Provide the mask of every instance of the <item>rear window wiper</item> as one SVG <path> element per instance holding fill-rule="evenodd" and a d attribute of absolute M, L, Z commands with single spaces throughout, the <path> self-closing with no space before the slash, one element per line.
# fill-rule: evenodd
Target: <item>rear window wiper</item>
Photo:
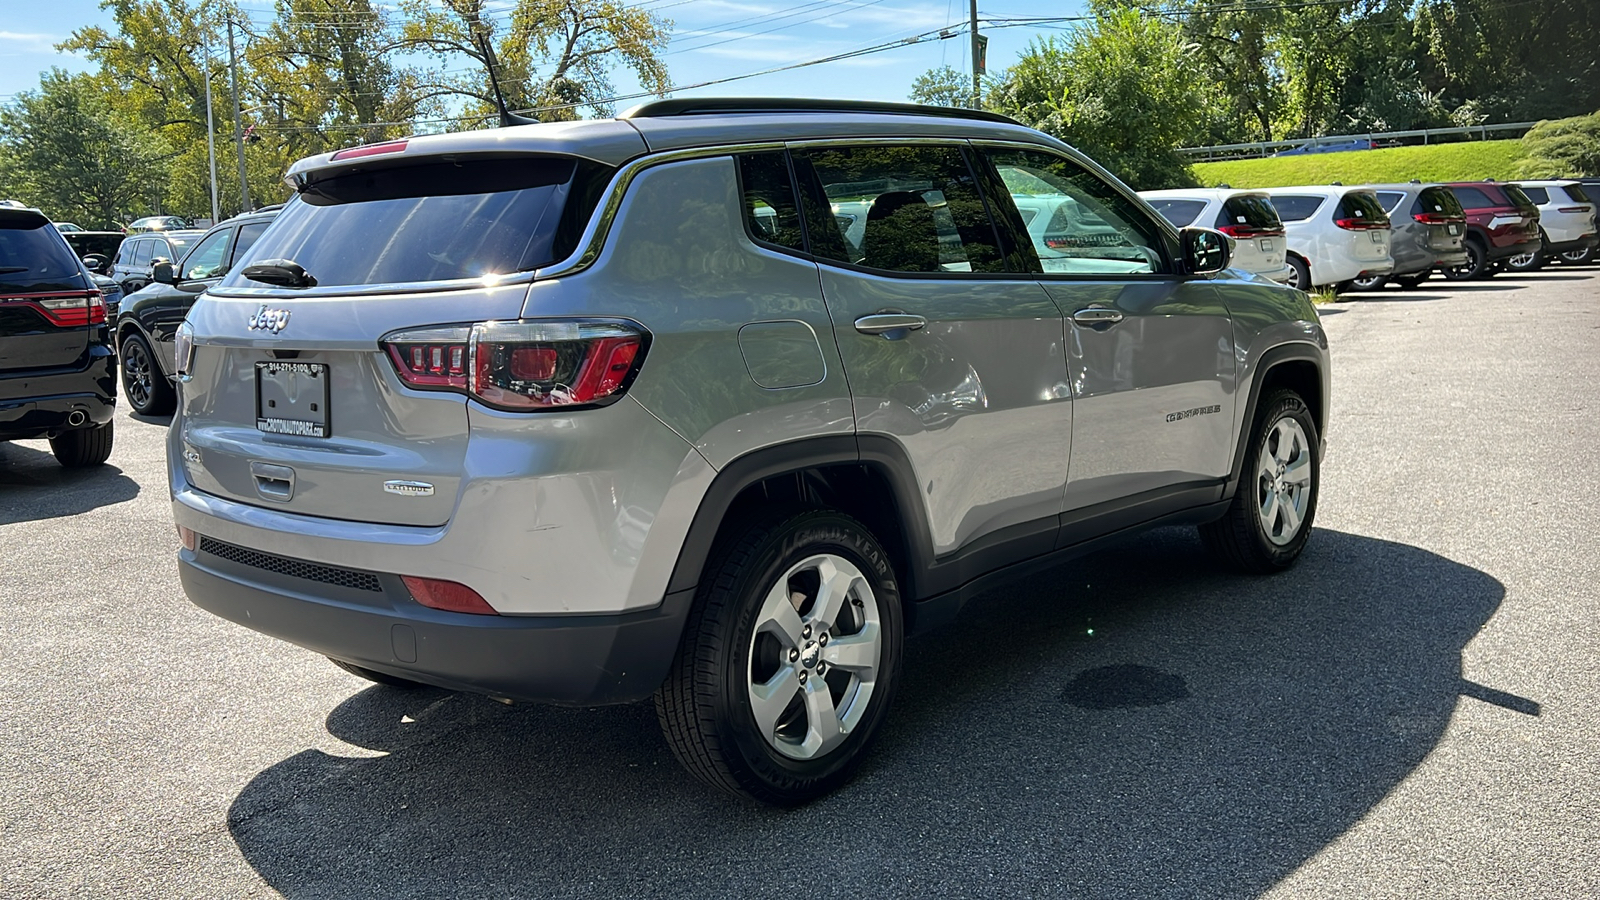
<path fill-rule="evenodd" d="M 301 266 L 291 259 L 266 259 L 245 267 L 241 274 L 247 279 L 278 286 L 295 288 L 314 287 L 318 281 Z"/>
<path fill-rule="evenodd" d="M 0 266 L 0 274 L 13 274 L 30 271 L 30 267 L 26 266 Z"/>

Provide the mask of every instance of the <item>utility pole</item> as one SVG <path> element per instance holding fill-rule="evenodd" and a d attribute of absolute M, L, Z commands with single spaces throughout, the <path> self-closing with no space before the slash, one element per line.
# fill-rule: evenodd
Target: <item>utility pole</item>
<path fill-rule="evenodd" d="M 241 212 L 249 212 L 252 208 L 248 185 L 239 95 L 237 60 L 231 16 L 227 21 L 230 64 L 230 75 L 233 109 L 234 131 L 240 188 Z"/>
<path fill-rule="evenodd" d="M 205 82 L 205 96 L 207 119 L 207 139 L 210 174 L 210 196 L 212 225 L 216 224 L 220 217 L 220 210 L 217 192 L 217 168 L 214 141 L 213 107 L 210 72 L 209 41 L 204 46 L 204 70 L 202 74 Z"/>
<path fill-rule="evenodd" d="M 978 30 L 978 5 L 977 0 L 970 0 L 970 21 L 971 55 L 973 80 L 972 109 L 981 108 L 981 77 L 985 72 L 984 46 L 987 40 L 980 37 Z"/>

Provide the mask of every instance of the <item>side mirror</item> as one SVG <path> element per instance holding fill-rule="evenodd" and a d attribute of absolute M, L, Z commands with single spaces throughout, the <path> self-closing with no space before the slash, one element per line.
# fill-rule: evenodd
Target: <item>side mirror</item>
<path fill-rule="evenodd" d="M 168 262 L 159 262 L 154 264 L 152 274 L 152 280 L 158 283 L 170 285 L 176 284 L 176 280 L 172 263 Z"/>
<path fill-rule="evenodd" d="M 103 255 L 91 253 L 82 257 L 82 261 L 92 272 L 103 274 L 105 269 L 111 261 Z"/>
<path fill-rule="evenodd" d="M 1196 227 L 1184 227 L 1180 232 L 1183 259 L 1187 275 L 1207 275 L 1222 271 L 1230 264 L 1233 251 L 1233 239 L 1215 229 Z"/>

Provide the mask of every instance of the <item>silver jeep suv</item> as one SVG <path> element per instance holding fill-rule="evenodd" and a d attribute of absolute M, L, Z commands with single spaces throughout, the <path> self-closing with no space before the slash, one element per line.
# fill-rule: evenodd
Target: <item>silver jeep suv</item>
<path fill-rule="evenodd" d="M 1108 173 L 1061 142 L 992 114 L 888 104 L 696 99 L 653 102 L 619 118 L 418 137 L 301 160 L 287 175 L 297 194 L 232 273 L 196 303 L 176 342 L 181 401 L 170 432 L 170 472 L 184 589 L 210 612 L 325 655 L 349 671 L 387 685 L 427 684 L 512 699 L 588 705 L 653 699 L 669 744 L 685 766 L 712 785 L 767 804 L 800 804 L 844 783 L 882 722 L 897 686 L 906 635 L 938 625 L 999 579 L 1056 564 L 1141 527 L 1191 522 L 1232 567 L 1267 574 L 1293 564 L 1311 532 L 1330 385 L 1325 335 L 1305 294 L 1228 271 L 1229 238 L 1209 229 L 1175 229 Z"/>

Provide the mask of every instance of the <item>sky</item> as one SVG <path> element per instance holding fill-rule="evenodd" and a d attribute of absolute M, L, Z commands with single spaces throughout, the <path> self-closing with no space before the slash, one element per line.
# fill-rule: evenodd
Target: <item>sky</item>
<path fill-rule="evenodd" d="M 673 21 L 672 40 L 665 58 L 675 85 L 687 85 L 760 71 L 887 43 L 927 32 L 950 29 L 954 36 L 833 62 L 701 88 L 675 91 L 674 96 L 787 96 L 904 101 L 916 76 L 943 63 L 968 72 L 970 40 L 965 30 L 971 0 L 642 0 L 642 5 Z M 9 103 L 18 92 L 37 88 L 40 73 L 55 65 L 73 72 L 91 68 L 85 59 L 53 49 L 75 29 L 95 24 L 112 27 L 111 15 L 100 9 L 100 0 L 0 0 L 0 104 Z M 1033 38 L 1060 33 L 1030 25 L 1003 27 L 980 25 L 980 32 L 991 37 L 987 55 L 991 72 L 1010 64 Z M 1083 0 L 979 0 L 980 17 L 1001 18 L 1074 15 L 1082 12 Z M 272 0 L 240 0 L 253 19 L 269 20 Z M 618 93 L 637 91 L 637 83 L 623 70 L 613 76 Z M 619 110 L 639 101 L 622 101 Z"/>

